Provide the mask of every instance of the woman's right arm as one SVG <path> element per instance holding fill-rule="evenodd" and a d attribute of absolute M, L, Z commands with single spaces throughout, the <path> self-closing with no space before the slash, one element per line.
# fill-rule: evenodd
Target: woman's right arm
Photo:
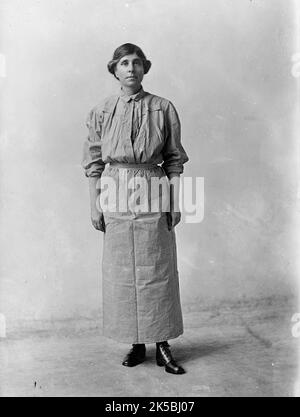
<path fill-rule="evenodd" d="M 84 144 L 82 165 L 85 171 L 85 175 L 89 178 L 89 188 L 91 212 L 91 218 L 93 226 L 98 230 L 105 231 L 105 228 L 103 214 L 99 205 L 100 189 L 100 178 L 106 164 L 102 161 L 101 142 L 101 133 L 102 113 L 98 114 L 94 109 L 89 114 L 86 123 L 89 130 L 89 134 Z"/>
<path fill-rule="evenodd" d="M 90 205 L 91 209 L 91 220 L 93 225 L 96 229 L 104 232 L 105 230 L 105 226 L 103 214 L 100 207 L 99 202 L 101 190 L 100 189 L 100 178 L 94 177 L 90 177 L 89 180 Z"/>

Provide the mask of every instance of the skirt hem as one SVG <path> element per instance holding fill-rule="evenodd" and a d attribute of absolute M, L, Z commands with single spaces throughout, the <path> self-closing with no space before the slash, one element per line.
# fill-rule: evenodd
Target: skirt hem
<path fill-rule="evenodd" d="M 117 342 L 129 344 L 136 344 L 157 343 L 165 341 L 176 338 L 183 334 L 183 330 L 182 330 L 175 335 L 167 335 L 162 337 L 150 339 L 146 339 L 138 340 L 134 339 L 122 340 L 108 335 L 103 332 L 103 336 L 109 339 L 113 340 Z"/>

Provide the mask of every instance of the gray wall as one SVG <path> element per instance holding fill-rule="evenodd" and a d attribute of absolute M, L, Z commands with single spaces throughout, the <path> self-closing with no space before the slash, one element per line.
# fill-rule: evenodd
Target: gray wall
<path fill-rule="evenodd" d="M 296 143 L 293 129 L 294 79 L 291 74 L 291 57 L 293 53 L 293 2 L 285 0 L 138 0 L 43 0 L 3 0 L 1 7 L 1 38 L 0 51 L 6 55 L 7 77 L 0 79 L 2 109 L 1 138 L 1 232 L 0 243 L 1 255 L 0 310 L 9 320 L 27 318 L 58 318 L 94 315 L 101 308 L 101 269 L 102 235 L 93 229 L 89 220 L 88 184 L 80 166 L 82 145 L 87 133 L 84 122 L 88 112 L 100 99 L 118 90 L 116 82 L 105 68 L 116 46 L 125 42 L 132 42 L 141 46 L 154 64 L 151 70 L 142 84 L 146 90 L 168 98 L 176 105 L 182 120 L 183 143 L 190 157 L 184 175 L 205 177 L 205 218 L 200 224 L 180 224 L 177 229 L 178 259 L 183 304 L 187 307 L 192 301 L 202 303 L 289 294 L 295 291 L 296 267 L 293 205 L 296 197 Z"/>

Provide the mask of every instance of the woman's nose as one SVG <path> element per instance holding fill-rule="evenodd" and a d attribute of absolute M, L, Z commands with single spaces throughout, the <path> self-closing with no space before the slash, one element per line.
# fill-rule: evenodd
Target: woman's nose
<path fill-rule="evenodd" d="M 129 72 L 133 71 L 134 66 L 132 65 L 134 64 L 130 63 L 128 65 L 128 71 L 131 71 Z"/>

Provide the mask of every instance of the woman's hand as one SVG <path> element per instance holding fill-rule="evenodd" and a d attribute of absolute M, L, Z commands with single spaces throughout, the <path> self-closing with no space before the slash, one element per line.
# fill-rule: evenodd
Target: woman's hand
<path fill-rule="evenodd" d="M 100 211 L 96 209 L 93 209 L 91 212 L 91 217 L 92 225 L 93 225 L 95 229 L 100 231 L 105 232 L 105 225 L 103 212 Z"/>
<path fill-rule="evenodd" d="M 99 178 L 97 177 L 90 177 L 89 180 L 90 199 L 91 209 L 91 218 L 92 224 L 96 230 L 101 230 L 99 231 L 105 232 L 105 225 L 103 213 L 100 206 L 98 209 L 98 203 L 100 196 L 100 190 L 98 186 Z"/>
<path fill-rule="evenodd" d="M 180 178 L 179 174 L 173 173 L 172 172 L 169 176 L 170 186 L 170 212 L 167 212 L 168 229 L 171 230 L 180 222 L 181 218 L 181 213 L 179 210 L 179 206 L 178 204 L 179 200 L 179 196 Z"/>
<path fill-rule="evenodd" d="M 172 211 L 168 212 L 167 213 L 168 229 L 171 230 L 180 222 L 181 218 L 181 214 L 179 211 L 175 211 L 177 212 L 170 210 Z"/>

